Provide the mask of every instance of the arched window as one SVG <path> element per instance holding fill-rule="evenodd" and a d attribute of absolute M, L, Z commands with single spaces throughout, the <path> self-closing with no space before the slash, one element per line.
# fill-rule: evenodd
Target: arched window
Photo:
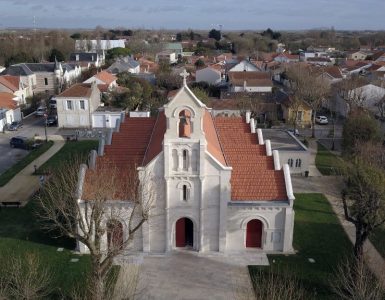
<path fill-rule="evenodd" d="M 293 167 L 293 159 L 289 158 L 291 159 L 288 159 L 288 163 L 289 167 Z"/>
<path fill-rule="evenodd" d="M 296 159 L 295 167 L 296 166 L 298 168 L 302 167 L 301 166 L 301 159 Z"/>
<path fill-rule="evenodd" d="M 187 170 L 188 166 L 188 155 L 187 150 L 183 150 L 183 169 L 186 170 Z"/>
<path fill-rule="evenodd" d="M 187 201 L 188 199 L 188 189 L 187 185 L 183 185 L 182 196 L 183 201 Z"/>
<path fill-rule="evenodd" d="M 179 114 L 179 137 L 185 138 L 189 138 L 191 134 L 191 115 L 190 111 L 186 110 L 182 110 Z"/>

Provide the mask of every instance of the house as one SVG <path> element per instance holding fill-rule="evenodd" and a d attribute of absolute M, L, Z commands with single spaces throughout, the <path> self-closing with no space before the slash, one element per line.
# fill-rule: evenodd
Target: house
<path fill-rule="evenodd" d="M 93 52 L 101 50 L 107 50 L 115 48 L 125 48 L 125 44 L 126 40 L 125 39 L 113 40 L 88 40 L 85 39 L 81 40 L 75 40 L 75 47 L 76 51 Z"/>
<path fill-rule="evenodd" d="M 75 52 L 70 54 L 70 62 L 81 63 L 87 63 L 96 67 L 100 67 L 103 65 L 105 61 L 105 57 L 104 52 L 99 52 L 101 53 L 95 52 Z"/>
<path fill-rule="evenodd" d="M 183 56 L 183 47 L 181 43 L 166 43 L 163 48 L 163 50 L 168 51 L 175 53 L 176 59 Z"/>
<path fill-rule="evenodd" d="M 110 91 L 117 87 L 117 82 L 116 84 L 117 77 L 108 72 L 104 70 L 104 71 L 98 73 L 93 76 L 82 83 L 91 83 L 96 82 L 100 91 Z"/>
<path fill-rule="evenodd" d="M 92 127 L 92 113 L 101 105 L 100 96 L 100 92 L 95 81 L 90 84 L 86 83 L 76 84 L 72 86 L 60 94 L 55 97 L 57 102 L 58 126 L 64 128 Z"/>
<path fill-rule="evenodd" d="M 18 98 L 13 95 L 13 94 L 5 92 L 0 92 L 0 131 L 4 132 L 4 130 L 8 127 L 6 126 L 10 124 L 14 121 L 18 121 L 22 120 L 22 114 L 20 108 L 16 99 Z"/>
<path fill-rule="evenodd" d="M 0 92 L 3 92 L 10 93 L 17 97 L 17 100 L 18 104 L 25 104 L 26 102 L 26 98 L 31 95 L 29 95 L 28 92 L 28 88 L 22 81 L 20 76 L 4 75 L 0 76 Z"/>
<path fill-rule="evenodd" d="M 358 51 L 357 51 L 349 53 L 348 58 L 354 60 L 358 61 L 359 60 L 365 60 L 368 56 L 369 55 L 373 54 L 371 53 L 369 53 L 365 51 L 360 51 L 362 50 Z"/>
<path fill-rule="evenodd" d="M 273 84 L 269 74 L 270 73 L 250 71 L 248 72 L 228 72 L 229 86 L 229 90 L 232 92 L 254 92 L 265 93 L 263 92 L 271 93 L 272 91 Z"/>
<path fill-rule="evenodd" d="M 245 72 L 243 71 L 250 72 L 261 72 L 262 70 L 256 66 L 251 62 L 248 60 L 242 60 L 242 61 L 236 64 L 228 70 L 230 71 L 228 72 Z"/>
<path fill-rule="evenodd" d="M 144 58 L 145 57 L 142 57 L 138 59 L 138 61 L 140 65 L 140 73 L 154 73 L 158 70 L 159 66 L 158 64 L 154 62 Z"/>
<path fill-rule="evenodd" d="M 325 66 L 329 66 L 333 65 L 333 61 L 329 58 L 325 57 L 311 57 L 307 59 L 307 63 L 312 65 Z"/>
<path fill-rule="evenodd" d="M 304 101 L 299 101 L 299 103 L 294 106 L 293 100 L 291 96 L 282 91 L 278 91 L 275 96 L 277 101 L 281 106 L 282 112 L 282 116 L 283 120 L 287 123 L 292 123 L 296 122 L 296 125 L 303 128 L 306 127 L 310 127 L 312 123 L 312 109 L 309 104 Z"/>
<path fill-rule="evenodd" d="M 176 64 L 178 60 L 178 57 L 174 51 L 169 50 L 165 50 L 156 54 L 156 58 L 155 59 L 156 63 L 161 63 Z"/>
<path fill-rule="evenodd" d="M 272 150 L 279 150 L 279 157 L 281 165 L 288 164 L 291 174 L 296 174 L 305 175 L 309 170 L 309 165 L 310 153 L 307 147 L 294 135 L 290 132 L 286 130 L 276 129 L 263 129 L 263 134 L 264 138 L 271 141 L 271 146 Z"/>
<path fill-rule="evenodd" d="M 221 67 L 217 68 L 214 66 L 208 66 L 208 67 L 201 69 L 197 70 L 196 73 L 196 82 L 206 82 L 212 85 L 216 85 L 221 83 L 222 82 L 222 78 Z"/>
<path fill-rule="evenodd" d="M 10 66 L 1 73 L 0 74 L 1 75 L 6 75 L 19 77 L 25 87 L 27 88 L 26 95 L 28 97 L 32 96 L 36 88 L 37 84 L 36 74 L 31 71 L 25 64 L 16 64 Z"/>
<path fill-rule="evenodd" d="M 381 86 L 375 85 L 370 83 L 354 89 L 348 92 L 348 95 L 355 104 L 360 106 L 366 109 L 376 115 L 379 115 L 379 111 L 377 106 L 377 102 L 385 96 L 385 85 Z M 349 111 L 349 106 L 347 106 L 347 111 Z"/>
<path fill-rule="evenodd" d="M 87 178 L 91 172 L 97 172 L 115 165 L 119 166 L 120 178 L 124 178 L 129 170 L 138 167 L 139 178 L 157 186 L 151 205 L 150 218 L 134 236 L 128 248 L 131 253 L 146 254 L 170 253 L 176 249 L 197 252 L 201 255 L 217 255 L 231 258 L 250 253 L 292 253 L 294 217 L 293 204 L 295 200 L 292 189 L 289 167 L 280 165 L 277 151 L 272 154 L 269 141 L 264 140 L 261 131 L 256 134 L 252 119 L 218 117 L 214 118 L 207 107 L 190 91 L 184 79 L 184 85 L 170 102 L 163 106 L 156 117 L 132 117 L 126 116 L 121 119 L 121 125 L 113 135 L 111 141 L 101 142 L 99 154 L 104 156 L 97 156 L 95 150 L 90 156 L 89 167 L 82 165 L 78 186 L 80 204 L 85 211 L 88 201 L 93 201 L 93 186 Z M 111 220 L 107 217 L 102 221 L 114 223 L 103 238 L 103 248 L 107 250 L 110 245 L 118 246 L 128 236 L 127 221 L 124 216 L 118 220 Z M 106 209 L 120 209 L 122 215 L 129 215 L 132 211 L 131 203 L 117 192 L 106 205 Z M 81 253 L 87 252 L 86 246 L 79 242 L 78 247 Z M 147 193 L 143 193 L 144 201 L 148 200 Z M 151 177 L 145 177 L 150 173 Z"/>
<path fill-rule="evenodd" d="M 140 73 L 140 66 L 139 62 L 132 58 L 128 56 L 122 58 L 118 58 L 106 71 L 115 75 L 120 73 L 127 72 L 132 74 L 136 74 Z"/>
<path fill-rule="evenodd" d="M 92 114 L 92 128 L 115 128 L 117 120 L 120 120 L 122 114 L 126 113 L 120 108 L 116 108 L 108 106 L 99 106 Z"/>
<path fill-rule="evenodd" d="M 323 79 L 330 85 L 335 83 L 341 81 L 344 77 L 341 70 L 338 66 L 330 66 L 326 67 L 321 70 L 321 74 L 319 76 Z"/>
<path fill-rule="evenodd" d="M 286 53 L 282 53 L 274 57 L 274 61 L 276 62 L 285 63 L 290 63 L 299 62 L 299 55 L 290 54 L 285 52 Z"/>

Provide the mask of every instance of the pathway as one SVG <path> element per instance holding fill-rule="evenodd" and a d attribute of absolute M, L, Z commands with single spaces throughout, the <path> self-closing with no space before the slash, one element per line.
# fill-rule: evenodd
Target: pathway
<path fill-rule="evenodd" d="M 321 193 L 325 195 L 332 207 L 349 238 L 354 243 L 355 241 L 355 228 L 353 224 L 345 220 L 344 215 L 341 197 L 341 191 L 343 187 L 343 181 L 342 177 L 336 176 L 317 176 L 307 177 L 309 178 L 293 176 L 292 179 L 293 188 L 295 193 Z M 385 276 L 384 272 L 385 268 L 385 261 L 369 240 L 368 239 L 364 246 L 365 255 L 368 265 L 371 270 L 382 282 L 385 288 Z M 317 144 L 314 140 L 309 143 L 310 155 L 310 160 L 314 165 Z"/>
<path fill-rule="evenodd" d="M 34 171 L 34 165 L 39 167 L 53 156 L 57 152 L 64 146 L 64 141 L 55 141 L 53 146 L 52 146 L 44 153 L 32 162 L 22 170 L 15 176 L 4 186 L 0 188 L 0 202 L 20 202 L 23 206 L 27 203 L 30 198 L 40 187 L 39 176 L 33 175 Z"/>

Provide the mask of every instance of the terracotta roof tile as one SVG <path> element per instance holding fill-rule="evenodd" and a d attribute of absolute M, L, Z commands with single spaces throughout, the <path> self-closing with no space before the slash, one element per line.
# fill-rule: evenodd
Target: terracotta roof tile
<path fill-rule="evenodd" d="M 233 169 L 231 177 L 231 199 L 234 201 L 262 201 L 287 200 L 286 188 L 284 178 L 283 171 L 275 171 L 274 168 L 273 158 L 266 156 L 265 145 L 258 145 L 256 134 L 251 134 L 249 125 L 240 118 L 216 117 L 215 123 L 222 148 L 227 162 Z"/>
<path fill-rule="evenodd" d="M 91 84 L 81 83 L 77 84 L 76 84 L 67 89 L 57 96 L 58 97 L 90 97 L 92 91 L 91 86 Z"/>
<path fill-rule="evenodd" d="M 223 154 L 223 152 L 220 145 L 217 133 L 211 114 L 206 110 L 204 115 L 203 122 L 203 128 L 205 135 L 207 143 L 207 148 L 208 152 L 212 155 L 222 164 L 226 166 L 227 164 Z"/>
<path fill-rule="evenodd" d="M 0 108 L 13 109 L 17 108 L 17 102 L 14 100 L 13 99 L 15 96 L 13 94 L 4 92 L 0 92 Z"/>
<path fill-rule="evenodd" d="M 3 75 L 5 76 L 0 76 L 0 84 L 4 85 L 6 87 L 14 92 L 18 90 L 19 90 L 20 78 L 17 76 Z"/>
<path fill-rule="evenodd" d="M 105 83 L 109 85 L 116 80 L 117 80 L 117 77 L 106 71 L 101 71 L 103 72 L 100 72 L 95 75 L 94 76 Z"/>

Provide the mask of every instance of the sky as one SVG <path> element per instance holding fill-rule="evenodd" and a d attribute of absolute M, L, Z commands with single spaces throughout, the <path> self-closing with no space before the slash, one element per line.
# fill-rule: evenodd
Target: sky
<path fill-rule="evenodd" d="M 94 28 L 98 26 L 109 28 L 121 27 L 134 29 L 138 28 L 157 29 L 204 29 L 219 28 L 218 24 L 223 25 L 223 30 L 265 29 L 269 27 L 275 30 L 294 30 L 333 27 L 338 30 L 350 29 L 355 30 L 371 29 L 376 30 L 385 30 L 385 0 L 262 0 L 188 0 L 143 0 L 139 1 L 127 0 L 64 0 L 0 0 L 0 28 L 11 27 L 34 27 L 34 15 L 37 28 Z"/>

